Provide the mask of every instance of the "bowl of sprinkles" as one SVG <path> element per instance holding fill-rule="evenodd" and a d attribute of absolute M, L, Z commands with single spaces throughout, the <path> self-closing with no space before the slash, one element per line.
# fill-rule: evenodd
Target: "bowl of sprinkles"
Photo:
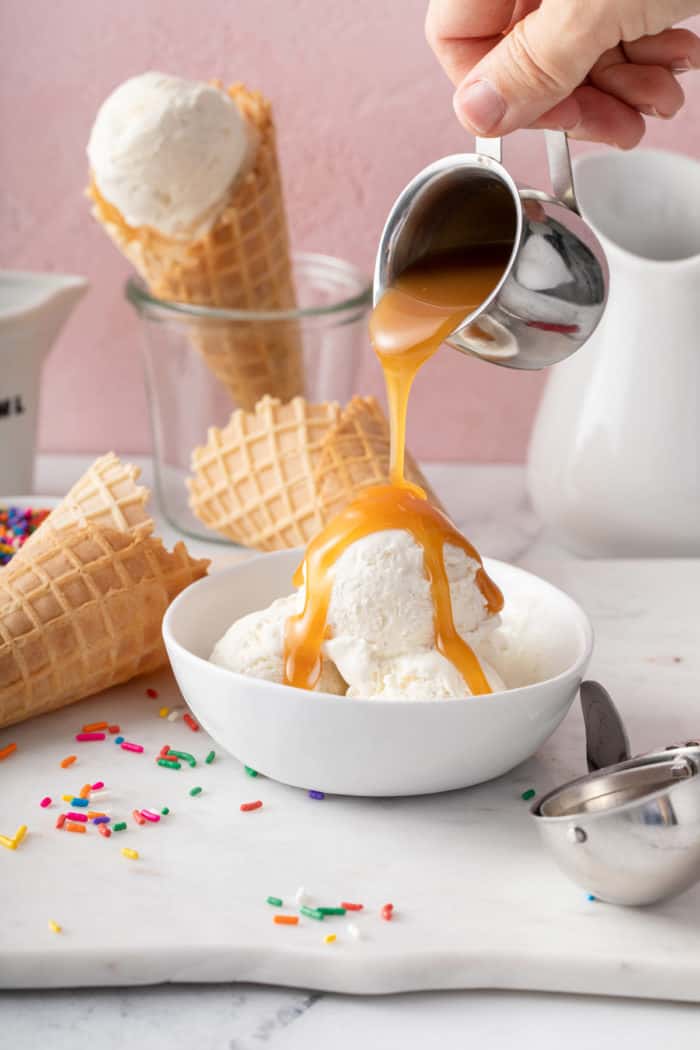
<path fill-rule="evenodd" d="M 8 500 L 0 500 L 0 566 L 5 566 L 47 517 L 55 500 L 28 498 L 24 500 L 13 498 Z"/>

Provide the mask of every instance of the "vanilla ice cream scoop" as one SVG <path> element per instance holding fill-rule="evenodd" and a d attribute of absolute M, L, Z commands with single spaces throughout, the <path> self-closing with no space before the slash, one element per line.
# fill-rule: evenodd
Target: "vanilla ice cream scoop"
<path fill-rule="evenodd" d="M 267 608 L 249 614 L 236 621 L 216 644 L 210 657 L 210 661 L 238 673 L 282 684 L 284 680 L 284 631 L 286 619 L 299 610 L 299 594 L 294 594 L 275 601 Z M 316 686 L 316 691 L 341 695 L 346 692 L 346 685 L 330 659 L 324 659 L 321 676 Z"/>
<path fill-rule="evenodd" d="M 215 87 L 156 72 L 148 72 L 125 81 L 108 97 L 99 110 L 90 136 L 87 151 L 93 178 L 102 197 L 118 209 L 128 225 L 135 227 L 150 226 L 166 236 L 193 238 L 207 231 L 215 219 L 233 181 L 246 166 L 255 147 L 254 136 L 234 101 L 223 91 Z"/>

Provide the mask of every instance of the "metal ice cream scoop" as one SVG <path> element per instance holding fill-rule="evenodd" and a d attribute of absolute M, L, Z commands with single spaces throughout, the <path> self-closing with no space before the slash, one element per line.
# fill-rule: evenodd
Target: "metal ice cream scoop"
<path fill-rule="evenodd" d="M 589 768 L 594 771 L 558 787 L 533 803 L 531 810 L 542 839 L 566 874 L 596 897 L 611 903 L 630 905 L 646 905 L 677 894 L 700 881 L 700 740 L 690 741 L 630 758 L 626 749 L 627 738 L 619 716 L 609 695 L 597 682 L 583 682 L 581 690 Z M 612 754 L 621 758 L 608 766 L 598 764 Z"/>
<path fill-rule="evenodd" d="M 518 186 L 501 162 L 501 139 L 476 139 L 476 153 L 447 156 L 427 167 L 412 179 L 394 203 L 381 236 L 374 274 L 374 304 L 390 284 L 412 264 L 448 252 L 484 245 L 510 246 L 510 261 L 499 283 L 482 305 L 462 322 L 446 340 L 452 347 L 496 364 L 519 369 L 539 369 L 569 357 L 589 338 L 602 316 L 608 291 L 608 270 L 601 244 L 578 213 L 567 139 L 563 132 L 545 132 L 553 194 Z"/>

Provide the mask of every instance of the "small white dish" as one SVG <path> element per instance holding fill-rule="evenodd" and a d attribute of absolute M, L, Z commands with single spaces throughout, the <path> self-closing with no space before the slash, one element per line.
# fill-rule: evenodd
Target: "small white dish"
<path fill-rule="evenodd" d="M 470 786 L 502 775 L 532 755 L 562 721 L 576 694 L 592 652 L 593 636 L 589 618 L 570 597 L 538 577 L 504 563 L 485 558 L 485 566 L 506 597 L 505 619 L 517 620 L 520 658 L 515 653 L 504 679 L 540 680 L 488 696 L 454 700 L 363 700 L 313 693 L 244 676 L 208 662 L 213 646 L 234 620 L 292 592 L 291 577 L 302 555 L 296 550 L 263 555 L 204 578 L 185 589 L 172 603 L 164 616 L 163 635 L 173 670 L 186 701 L 209 734 L 240 761 L 271 778 L 297 787 L 358 796 L 393 796 L 431 793 Z"/>

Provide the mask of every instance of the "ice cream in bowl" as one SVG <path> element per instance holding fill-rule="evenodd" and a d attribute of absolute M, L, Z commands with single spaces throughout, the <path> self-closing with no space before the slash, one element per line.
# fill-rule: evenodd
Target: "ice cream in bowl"
<path fill-rule="evenodd" d="M 374 577 L 369 599 L 352 610 L 354 596 L 342 586 L 329 614 L 332 623 L 337 615 L 348 628 L 372 635 L 381 625 L 383 640 L 402 632 L 414 653 L 385 662 L 383 673 L 365 679 L 374 696 L 341 695 L 345 685 L 336 665 L 327 660 L 314 691 L 283 684 L 284 626 L 287 616 L 303 602 L 303 591 L 289 597 L 290 582 L 304 552 L 293 550 L 261 555 L 211 575 L 186 589 L 166 611 L 163 628 L 166 648 L 181 691 L 199 721 L 220 746 L 260 773 L 298 787 L 351 795 L 384 796 L 428 793 L 468 786 L 502 775 L 533 754 L 564 718 L 576 694 L 592 651 L 592 631 L 586 614 L 571 598 L 545 581 L 516 567 L 485 558 L 484 567 L 506 598 L 498 625 L 472 642 L 495 689 L 489 694 L 455 696 L 455 680 L 429 646 L 417 647 L 420 614 L 409 615 L 405 584 L 392 577 L 388 566 L 411 556 L 399 534 L 386 532 L 387 572 Z M 336 657 L 342 667 L 369 673 L 356 651 L 366 649 L 356 634 L 339 640 L 348 651 Z M 373 540 L 349 550 L 346 565 L 374 548 L 378 556 L 380 544 Z M 419 578 L 412 573 L 413 586 L 422 592 Z M 467 590 L 466 578 L 456 588 Z"/>
<path fill-rule="evenodd" d="M 400 277 L 374 308 L 371 324 L 372 341 L 385 373 L 390 410 L 391 452 L 388 479 L 361 488 L 312 538 L 304 550 L 262 556 L 189 587 L 170 607 L 163 622 L 166 648 L 184 696 L 212 737 L 250 767 L 283 782 L 310 789 L 360 795 L 404 795 L 462 787 L 496 777 L 530 756 L 558 725 L 572 702 L 590 656 L 593 635 L 586 616 L 571 599 L 545 582 L 515 567 L 483 559 L 447 516 L 405 472 L 405 427 L 409 390 L 418 371 L 458 322 L 471 314 L 497 287 L 507 264 L 508 252 L 496 246 L 417 264 Z"/>

